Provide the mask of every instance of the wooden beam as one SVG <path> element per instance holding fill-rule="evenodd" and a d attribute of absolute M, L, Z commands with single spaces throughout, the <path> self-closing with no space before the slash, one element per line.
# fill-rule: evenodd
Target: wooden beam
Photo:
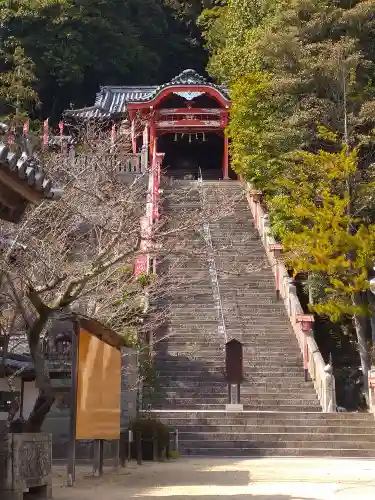
<path fill-rule="evenodd" d="M 30 202 L 35 203 L 39 202 L 43 197 L 43 193 L 37 191 L 33 189 L 27 185 L 27 181 L 23 181 L 18 178 L 16 174 L 8 172 L 0 168 L 0 183 L 6 186 L 22 197 Z"/>
<path fill-rule="evenodd" d="M 0 184 L 0 202 L 6 206 L 12 209 L 13 209 L 20 205 L 24 203 L 24 198 L 22 197 L 11 189 L 3 184 Z"/>
<path fill-rule="evenodd" d="M 12 209 L 0 203 L 0 220 L 4 220 L 15 223 L 21 222 L 20 221 L 24 213 L 26 207 L 27 201 L 24 200 L 23 204 L 16 207 L 16 208 Z"/>

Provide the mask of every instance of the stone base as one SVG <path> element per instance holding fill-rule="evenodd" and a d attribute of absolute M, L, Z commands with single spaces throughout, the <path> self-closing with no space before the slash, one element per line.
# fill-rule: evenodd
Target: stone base
<path fill-rule="evenodd" d="M 226 411 L 243 411 L 243 405 L 241 404 L 227 404 L 225 408 Z"/>
<path fill-rule="evenodd" d="M 29 433 L 13 433 L 7 435 L 8 447 L 7 462 L 6 491 L 4 500 L 22 500 L 25 492 L 31 493 L 34 498 L 40 498 L 47 499 L 52 498 L 52 439 L 50 434 L 38 433 L 33 434 Z"/>
<path fill-rule="evenodd" d="M 32 495 L 33 499 L 52 499 L 52 485 L 47 485 L 33 488 L 29 488 L 29 493 Z M 5 491 L 3 495 L 1 496 L 1 500 L 24 500 L 24 492 L 19 490 L 17 491 Z"/>

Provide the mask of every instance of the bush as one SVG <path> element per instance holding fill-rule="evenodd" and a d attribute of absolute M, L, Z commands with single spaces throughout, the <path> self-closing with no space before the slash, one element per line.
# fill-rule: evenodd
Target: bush
<path fill-rule="evenodd" d="M 136 458 L 136 445 L 135 440 L 137 432 L 141 432 L 142 440 L 142 456 L 143 460 L 153 460 L 153 440 L 154 436 L 157 436 L 158 450 L 158 459 L 161 459 L 163 450 L 168 449 L 169 441 L 169 428 L 159 420 L 148 418 L 146 419 L 139 419 L 132 421 L 129 428 L 133 431 L 134 439 L 131 449 L 132 454 L 132 458 Z"/>

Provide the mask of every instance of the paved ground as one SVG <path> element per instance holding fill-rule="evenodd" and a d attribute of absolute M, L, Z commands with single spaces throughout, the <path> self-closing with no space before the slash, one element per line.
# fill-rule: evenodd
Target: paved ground
<path fill-rule="evenodd" d="M 63 468 L 56 468 L 54 482 L 54 500 L 149 500 L 153 498 L 160 500 L 329 500 L 375 500 L 375 460 L 279 459 L 260 459 L 246 460 L 224 459 L 180 459 L 164 463 L 145 463 L 139 467 L 133 464 L 117 473 L 112 469 L 106 466 L 103 478 L 93 478 L 89 468 L 78 467 L 75 488 L 65 487 L 66 474 Z"/>

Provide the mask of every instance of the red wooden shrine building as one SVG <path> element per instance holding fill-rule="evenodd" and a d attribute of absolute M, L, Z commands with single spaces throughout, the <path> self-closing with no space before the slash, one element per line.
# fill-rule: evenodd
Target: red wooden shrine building
<path fill-rule="evenodd" d="M 187 69 L 168 83 L 158 86 L 108 86 L 102 87 L 96 98 L 94 106 L 87 108 L 66 111 L 65 116 L 77 119 L 110 119 L 117 121 L 126 117 L 132 121 L 139 117 L 147 118 L 148 125 L 146 135 L 148 141 L 149 157 L 154 159 L 156 154 L 164 154 L 162 161 L 166 174 L 178 178 L 190 173 L 196 177 L 200 169 L 205 179 L 221 179 L 236 178 L 229 165 L 228 140 L 224 133 L 227 124 L 230 102 L 227 90 L 223 87 L 209 82 L 193 70 Z M 144 145 L 145 135 L 133 139 L 133 153 L 139 152 Z"/>
<path fill-rule="evenodd" d="M 162 169 L 168 177 L 183 178 L 188 174 L 196 179 L 201 174 L 204 179 L 222 179 L 237 178 L 236 174 L 231 170 L 229 162 L 228 139 L 225 134 L 230 104 L 228 93 L 224 87 L 213 84 L 189 68 L 168 83 L 160 86 L 140 87 L 105 86 L 98 92 L 94 106 L 82 109 L 68 110 L 64 113 L 65 117 L 76 121 L 97 120 L 109 121 L 115 124 L 129 119 L 134 130 L 139 119 L 146 124 L 143 134 L 132 133 L 133 153 L 142 153 L 129 158 L 129 164 L 123 167 L 124 175 L 149 172 L 149 195 L 146 205 L 146 214 L 140 219 L 143 232 L 141 248 L 142 254 L 137 257 L 135 264 L 135 276 L 149 272 L 156 262 L 151 263 L 149 252 L 152 246 L 149 229 L 159 216 L 160 179 Z"/>

